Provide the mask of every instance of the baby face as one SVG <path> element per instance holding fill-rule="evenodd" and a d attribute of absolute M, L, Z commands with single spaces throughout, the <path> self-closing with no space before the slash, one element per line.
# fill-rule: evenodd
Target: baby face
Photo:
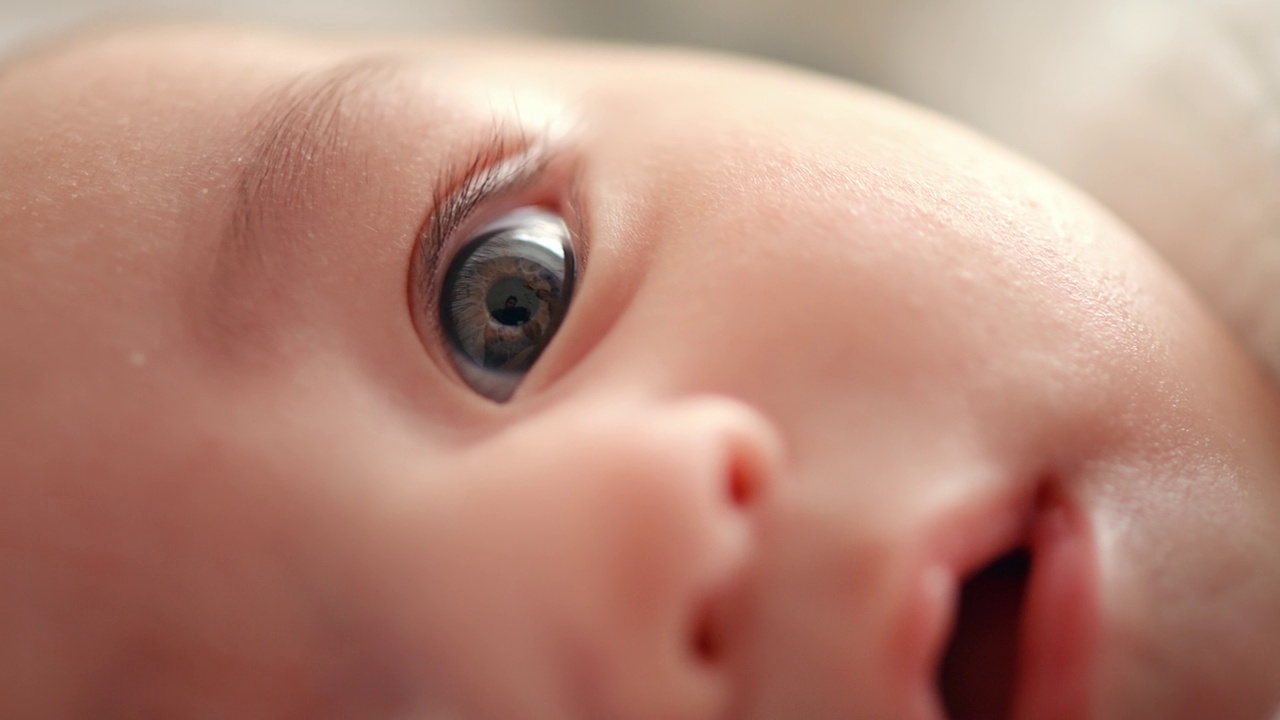
<path fill-rule="evenodd" d="M 1254 366 L 1157 260 L 1119 226 L 1064 186 L 943 121 L 839 82 L 726 59 L 645 51 L 495 42 L 317 42 L 240 32 L 173 30 L 117 35 L 45 50 L 0 73 L 0 630 L 0 716 L 36 718 L 137 716 L 656 720 L 882 718 L 1256 718 L 1274 707 L 1280 685 L 1280 406 Z"/>

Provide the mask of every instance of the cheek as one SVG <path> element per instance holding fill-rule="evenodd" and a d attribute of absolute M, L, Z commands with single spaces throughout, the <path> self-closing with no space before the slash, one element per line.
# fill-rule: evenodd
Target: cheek
<path fill-rule="evenodd" d="M 424 480 L 429 484 L 419 498 L 407 502 L 392 524 L 400 568 L 394 571 L 406 595 L 421 598 L 414 613 L 419 622 L 454 630 L 466 627 L 466 642 L 473 646 L 487 638 L 518 642 L 529 635 L 526 615 L 540 617 L 547 626 L 567 622 L 569 634 L 598 633 L 603 637 L 618 631 L 605 616 L 624 604 L 644 613 L 662 604 L 661 588 L 688 581 L 689 564 L 680 557 L 706 544 L 705 534 L 716 530 L 701 523 L 702 503 L 665 478 L 683 476 L 682 469 L 626 449 L 621 438 L 605 450 L 580 447 L 592 440 L 567 428 L 564 433 L 524 433 L 524 437 L 491 441 Z M 443 595 L 434 589 L 442 585 L 450 589 Z"/>
<path fill-rule="evenodd" d="M 217 443 L 180 442 L 171 432 L 151 435 L 165 451 L 135 447 L 132 467 L 122 458 L 124 445 L 115 447 L 116 460 L 60 475 L 64 483 L 45 482 L 28 497 L 9 484 L 4 508 L 24 508 L 19 514 L 3 511 L 5 583 L 0 583 L 0 604 L 9 628 L 20 630 L 31 686 L 5 689 L 4 696 L 22 708 L 26 693 L 75 705 L 68 714 L 95 714 L 127 708 L 170 716 L 186 714 L 193 698 L 205 698 L 215 712 L 240 715 L 239 702 L 252 702 L 255 707 L 304 707 L 336 692 L 322 680 L 342 671 L 335 661 L 331 621 L 315 600 L 320 556 L 331 551 L 315 504 L 296 492 L 296 480 L 232 457 Z"/>

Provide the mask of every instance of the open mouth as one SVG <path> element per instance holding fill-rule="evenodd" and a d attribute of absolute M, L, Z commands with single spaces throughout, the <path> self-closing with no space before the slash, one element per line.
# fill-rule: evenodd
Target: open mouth
<path fill-rule="evenodd" d="M 1069 720 L 1086 716 L 1088 664 L 1097 621 L 1092 547 L 1082 517 L 1064 503 L 1044 493 L 1037 500 L 1026 530 L 966 574 L 962 573 L 951 632 L 938 663 L 935 679 L 937 696 L 947 720 L 1008 720 L 1016 717 L 1043 720 Z"/>
<path fill-rule="evenodd" d="M 1018 667 L 1019 641 L 1032 562 L 1031 552 L 1021 546 L 994 560 L 967 579 L 961 587 L 954 628 L 938 670 L 937 683 L 946 716 L 951 720 L 998 720 L 1011 717 Z"/>

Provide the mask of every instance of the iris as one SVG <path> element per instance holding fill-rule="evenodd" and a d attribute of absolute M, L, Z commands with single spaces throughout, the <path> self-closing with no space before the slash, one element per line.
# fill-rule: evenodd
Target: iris
<path fill-rule="evenodd" d="M 451 260 L 443 282 L 439 305 L 444 338 L 459 374 L 477 393 L 499 402 L 507 400 L 557 332 L 567 310 L 575 278 L 575 256 L 570 232 L 562 218 L 546 209 L 528 207 L 514 210 L 479 230 Z"/>

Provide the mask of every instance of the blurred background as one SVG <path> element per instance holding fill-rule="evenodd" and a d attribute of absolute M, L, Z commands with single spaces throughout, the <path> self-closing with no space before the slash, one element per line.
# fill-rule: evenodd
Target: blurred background
<path fill-rule="evenodd" d="M 1280 376 L 1280 0 L 582 0 L 0 0 L 0 53 L 64 30 L 105 22 L 208 19 L 320 29 L 539 34 L 711 48 L 768 57 L 871 84 L 954 117 L 1045 164 L 1100 200 L 1162 252 Z"/>

